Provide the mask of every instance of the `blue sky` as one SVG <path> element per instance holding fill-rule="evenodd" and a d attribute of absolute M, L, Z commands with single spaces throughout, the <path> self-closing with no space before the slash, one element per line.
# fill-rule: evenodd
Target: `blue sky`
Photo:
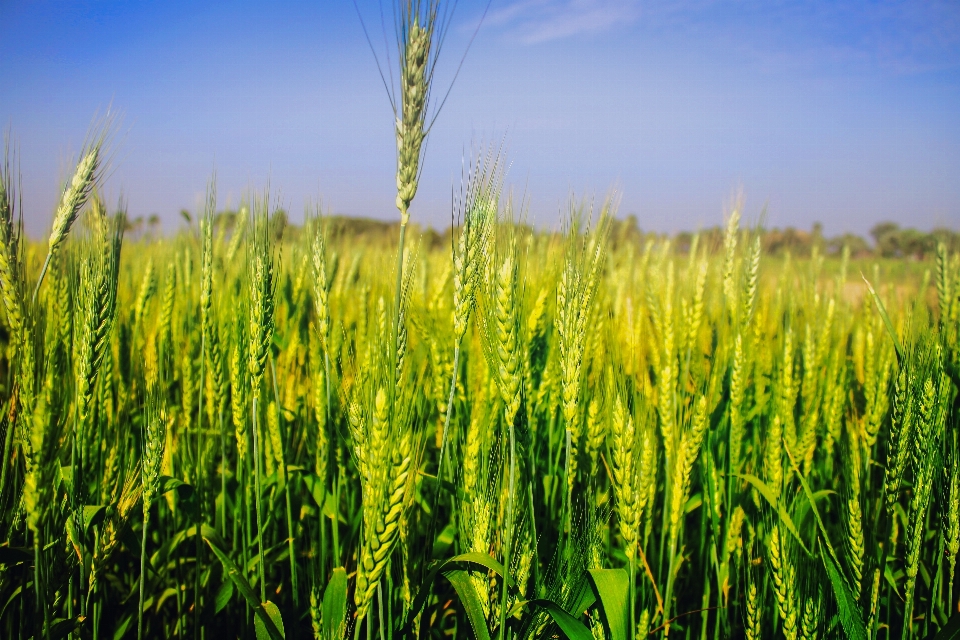
<path fill-rule="evenodd" d="M 875 222 L 889 219 L 918 228 L 960 227 L 960 6 L 955 2 L 790 2 L 782 1 L 494 0 L 431 136 L 413 218 L 439 228 L 449 223 L 451 190 L 460 180 L 462 162 L 479 144 L 504 141 L 511 166 L 507 182 L 529 202 L 529 217 L 542 226 L 556 226 L 571 194 L 601 199 L 616 188 L 620 215 L 635 214 L 643 228 L 667 232 L 718 224 L 735 193 L 743 191 L 748 219 L 767 207 L 767 225 L 807 227 L 820 220 L 828 233 L 867 232 Z M 60 187 L 94 114 L 111 106 L 122 115 L 106 191 L 112 198 L 124 193 L 132 216 L 160 213 L 168 230 L 179 224 L 179 208 L 197 209 L 210 176 L 216 169 L 221 206 L 236 204 L 247 190 L 267 188 L 299 220 L 305 203 L 319 199 L 333 212 L 387 219 L 396 218 L 392 112 L 352 1 L 194 3 L 180 2 L 0 2 L 0 125 L 9 126 L 19 150 L 24 212 L 31 234 L 48 228 Z M 448 84 L 487 2 L 460 0 L 438 69 L 436 95 Z M 377 2 L 357 0 L 381 56 L 385 51 Z M 386 0 L 387 38 L 392 37 L 390 0 Z"/>

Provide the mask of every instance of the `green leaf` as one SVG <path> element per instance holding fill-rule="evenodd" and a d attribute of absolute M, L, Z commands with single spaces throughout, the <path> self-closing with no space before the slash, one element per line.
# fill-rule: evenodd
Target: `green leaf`
<path fill-rule="evenodd" d="M 325 515 L 325 504 L 328 494 L 322 481 L 314 474 L 302 474 L 302 479 L 313 499 L 315 505 L 323 511 Z"/>
<path fill-rule="evenodd" d="M 234 584 L 232 580 L 225 580 L 219 588 L 215 598 L 215 613 L 219 613 L 228 605 L 234 594 Z"/>
<path fill-rule="evenodd" d="M 131 614 L 124 617 L 120 624 L 116 628 L 113 636 L 114 640 L 122 640 L 126 634 L 127 630 L 136 622 L 137 618 L 136 614 Z"/>
<path fill-rule="evenodd" d="M 432 552 L 432 557 L 436 558 L 445 555 L 453 544 L 455 538 L 457 533 L 457 527 L 452 523 L 448 523 L 444 529 L 440 533 L 434 542 Z"/>
<path fill-rule="evenodd" d="M 342 566 L 334 569 L 323 596 L 322 607 L 323 637 L 327 640 L 341 640 L 345 634 L 347 610 L 347 594 L 348 586 L 346 572 Z"/>
<path fill-rule="evenodd" d="M 960 640 L 960 613 L 955 613 L 946 624 L 936 634 L 932 634 L 929 636 L 930 640 Z"/>
<path fill-rule="evenodd" d="M 813 512 L 819 528 L 821 544 L 821 557 L 824 563 L 835 597 L 842 626 L 846 635 L 849 640 L 866 640 L 867 632 L 856 597 L 838 566 L 837 556 L 829 538 L 826 528 L 818 510 L 815 497 L 789 449 L 784 447 Z M 827 550 L 824 554 L 824 544 Z"/>
<path fill-rule="evenodd" d="M 829 579 L 832 586 L 842 626 L 848 640 L 867 640 L 867 632 L 857 603 L 857 599 L 828 553 L 824 553 L 821 546 L 821 556 Z"/>
<path fill-rule="evenodd" d="M 579 585 L 575 597 L 569 599 L 570 607 L 567 609 L 577 614 L 581 614 L 596 603 L 597 599 L 596 592 L 585 575 L 583 580 L 576 581 L 575 584 Z"/>
<path fill-rule="evenodd" d="M 468 571 L 457 569 L 444 572 L 445 577 L 450 581 L 458 595 L 474 633 L 475 640 L 489 640 L 490 636 L 488 631 L 481 601 Z"/>
<path fill-rule="evenodd" d="M 895 329 L 879 296 L 870 282 L 860 273 L 876 305 L 887 330 L 893 342 L 899 366 L 902 366 L 904 362 L 904 353 L 897 337 Z"/>
<path fill-rule="evenodd" d="M 23 585 L 19 585 L 12 591 L 7 601 L 0 610 L 0 619 L 2 619 L 7 609 L 22 593 Z"/>
<path fill-rule="evenodd" d="M 779 498 L 768 485 L 759 478 L 752 474 L 730 474 L 733 476 L 745 480 L 755 487 L 773 508 L 777 510 L 779 503 Z"/>
<path fill-rule="evenodd" d="M 802 539 L 792 519 L 770 487 L 760 479 L 754 475 L 750 474 L 730 474 L 748 482 L 758 490 L 758 491 L 778 513 L 780 519 L 787 529 L 794 537 L 809 557 L 813 555 Z"/>
<path fill-rule="evenodd" d="M 59 640 L 70 634 L 82 625 L 85 619 L 82 615 L 76 618 L 70 619 L 56 619 L 52 621 L 47 636 L 51 640 Z"/>
<path fill-rule="evenodd" d="M 72 495 L 72 465 L 60 465 L 60 481 L 68 495 Z"/>
<path fill-rule="evenodd" d="M 591 631 L 581 622 L 554 602 L 546 599 L 536 599 L 529 602 L 546 610 L 551 616 L 556 624 L 569 640 L 594 640 Z"/>
<path fill-rule="evenodd" d="M 252 588 L 244 577 L 240 569 L 223 549 L 224 546 L 217 532 L 208 525 L 204 524 L 201 529 L 202 537 L 220 561 L 225 571 L 241 594 L 254 610 L 256 617 L 255 624 L 263 626 L 264 633 L 269 634 L 262 637 L 274 640 L 283 640 L 282 625 L 278 628 L 273 619 L 273 615 L 267 610 L 267 605 L 277 608 L 269 602 L 261 603 Z M 258 640 L 261 639 L 260 626 L 257 626 L 257 632 Z M 276 615 L 279 619 L 279 610 Z"/>
<path fill-rule="evenodd" d="M 85 534 L 88 533 L 91 527 L 99 525 L 105 517 L 106 509 L 103 505 L 84 505 L 80 515 Z"/>
<path fill-rule="evenodd" d="M 489 555 L 476 552 L 468 552 L 470 553 L 461 554 L 450 559 L 444 564 L 461 563 L 470 563 L 479 565 L 492 571 L 502 578 L 505 573 L 505 569 L 498 561 Z M 507 585 L 512 587 L 514 583 L 512 579 L 508 579 Z"/>
<path fill-rule="evenodd" d="M 835 564 L 840 564 L 837 555 L 831 543 L 825 526 L 816 505 L 816 499 L 807 482 L 800 470 L 790 450 L 784 444 L 784 450 L 790 460 L 794 470 L 803 489 L 818 524 L 821 540 L 826 544 L 828 553 Z"/>
<path fill-rule="evenodd" d="M 285 637 L 281 615 L 276 605 L 270 601 L 266 601 L 261 604 L 261 609 L 265 611 L 266 615 L 262 616 L 258 615 L 255 619 L 255 628 L 257 640 L 275 640 L 278 638 L 282 640 Z"/>
<path fill-rule="evenodd" d="M 625 569 L 591 569 L 589 573 L 598 598 L 602 605 L 608 628 L 612 640 L 628 640 L 628 606 L 629 577 Z"/>
<path fill-rule="evenodd" d="M 403 625 L 398 631 L 401 637 L 406 637 L 410 632 L 414 620 L 424 605 L 431 591 L 433 583 L 442 572 L 451 569 L 450 565 L 461 563 L 476 564 L 492 571 L 503 578 L 504 567 L 490 555 L 474 552 L 459 555 L 442 562 L 435 564 L 428 574 L 407 613 L 407 618 Z M 515 583 L 508 579 L 507 586 L 511 586 Z M 592 596 L 592 591 L 587 590 Z"/>
<path fill-rule="evenodd" d="M 184 499 L 188 498 L 193 495 L 194 490 L 193 486 L 186 483 L 178 479 L 168 476 L 161 476 L 159 483 L 159 487 L 158 496 L 173 490 L 176 490 L 179 498 Z"/>

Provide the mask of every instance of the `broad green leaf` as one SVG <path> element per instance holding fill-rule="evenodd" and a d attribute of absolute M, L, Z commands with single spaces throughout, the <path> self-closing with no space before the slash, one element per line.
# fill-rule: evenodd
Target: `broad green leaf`
<path fill-rule="evenodd" d="M 809 557 L 813 555 L 802 539 L 792 519 L 770 487 L 759 478 L 751 474 L 730 474 L 748 482 L 757 489 L 760 494 L 764 497 L 774 510 L 778 512 L 781 521 L 787 529 L 794 537 Z"/>
<path fill-rule="evenodd" d="M 893 325 L 879 296 L 871 284 L 861 272 L 861 275 L 876 305 L 887 330 L 893 342 L 898 362 L 898 364 L 902 366 L 904 362 L 904 354 Z"/>
<path fill-rule="evenodd" d="M 106 508 L 102 505 L 84 505 L 80 514 L 82 526 L 84 527 L 84 532 L 88 533 L 91 527 L 99 525 L 104 519 L 106 512 Z"/>
<path fill-rule="evenodd" d="M 779 505 L 779 498 L 770 487 L 759 478 L 752 474 L 730 474 L 737 477 L 745 480 L 755 487 L 773 508 L 777 509 Z"/>
<path fill-rule="evenodd" d="M 321 509 L 326 516 L 325 504 L 327 497 L 327 491 L 318 477 L 312 473 L 306 473 L 302 476 L 303 480 L 303 484 L 307 485 L 307 491 L 309 491 L 315 505 Z M 331 509 L 331 515 L 333 514 Z"/>
<path fill-rule="evenodd" d="M 482 605 L 473 582 L 468 572 L 464 570 L 456 569 L 444 572 L 445 577 L 450 581 L 457 593 L 474 633 L 475 640 L 489 640 L 490 636 L 487 627 Z"/>
<path fill-rule="evenodd" d="M 281 640 L 285 637 L 282 619 L 280 612 L 276 605 L 270 601 L 262 602 L 261 609 L 266 612 L 266 615 L 258 615 L 255 619 L 255 628 L 257 640 L 275 640 L 278 636 Z M 268 628 L 269 623 L 272 629 Z M 279 636 L 275 635 L 277 632 Z"/>
<path fill-rule="evenodd" d="M 832 586 L 842 626 L 848 640 L 867 640 L 867 632 L 857 603 L 857 599 L 828 553 L 824 553 L 821 546 L 821 556 L 829 579 Z"/>
<path fill-rule="evenodd" d="M 839 565 L 839 561 L 831 543 L 826 529 L 816 504 L 816 499 L 807 482 L 789 449 L 784 444 L 784 449 L 800 482 L 818 524 L 821 540 L 826 544 L 828 553 L 835 564 Z"/>
<path fill-rule="evenodd" d="M 232 580 L 225 580 L 221 585 L 215 597 L 215 613 L 219 613 L 228 605 L 234 594 L 234 584 Z"/>
<path fill-rule="evenodd" d="M 220 561 L 225 571 L 241 594 L 254 610 L 256 617 L 256 622 L 263 626 L 264 633 L 273 640 L 283 640 L 284 636 L 273 620 L 273 616 L 268 612 L 266 605 L 270 604 L 275 608 L 271 603 L 261 603 L 239 568 L 224 550 L 218 533 L 208 525 L 204 524 L 201 529 L 202 537 Z M 258 640 L 260 639 L 259 625 L 258 628 Z"/>
<path fill-rule="evenodd" d="M 954 613 L 945 626 L 942 627 L 936 634 L 932 634 L 929 636 L 930 640 L 960 640 L 960 613 Z"/>
<path fill-rule="evenodd" d="M 347 610 L 347 594 L 348 586 L 346 572 L 343 567 L 336 567 L 333 572 L 323 595 L 322 608 L 323 636 L 326 640 L 341 640 L 345 634 Z"/>
<path fill-rule="evenodd" d="M 193 494 L 194 490 L 193 486 L 186 483 L 178 479 L 168 476 L 161 476 L 159 483 L 159 487 L 158 496 L 173 490 L 176 490 L 178 497 L 185 499 L 189 497 Z"/>
<path fill-rule="evenodd" d="M 436 558 L 445 555 L 449 550 L 453 543 L 457 533 L 457 527 L 452 523 L 448 523 L 446 527 L 441 531 L 434 542 L 432 552 L 432 557 Z"/>
<path fill-rule="evenodd" d="M 2 619 L 7 609 L 21 594 L 23 589 L 23 585 L 18 585 L 12 592 L 9 597 L 7 601 L 0 610 L 0 619 Z"/>
<path fill-rule="evenodd" d="M 59 640 L 67 636 L 80 627 L 85 620 L 84 616 L 78 616 L 77 618 L 69 619 L 56 619 L 51 622 L 49 633 L 45 636 L 52 640 Z"/>
<path fill-rule="evenodd" d="M 113 636 L 114 640 L 121 640 L 126 636 L 127 632 L 131 627 L 131 625 L 135 625 L 137 621 L 137 616 L 135 612 L 124 617 L 121 622 L 116 628 Z M 149 607 L 145 606 L 145 610 Z"/>
<path fill-rule="evenodd" d="M 73 469 L 72 465 L 60 465 L 60 483 L 63 487 L 65 492 L 69 495 L 73 495 L 72 486 L 72 479 Z"/>
<path fill-rule="evenodd" d="M 150 557 L 149 562 L 151 566 L 156 567 L 158 571 L 169 562 L 171 557 L 176 549 L 187 540 L 196 534 L 196 524 L 183 530 L 177 532 L 163 543 L 157 551 Z"/>
<path fill-rule="evenodd" d="M 684 514 L 686 515 L 691 513 L 695 510 L 702 506 L 703 502 L 703 497 L 702 493 L 697 493 L 690 497 L 686 502 L 683 509 Z"/>
<path fill-rule="evenodd" d="M 592 582 L 602 606 L 612 640 L 628 640 L 628 617 L 629 577 L 625 569 L 591 569 L 589 572 Z"/>
<path fill-rule="evenodd" d="M 458 555 L 443 562 L 435 564 L 428 574 L 407 613 L 407 618 L 402 627 L 398 630 L 402 637 L 409 633 L 412 628 L 412 623 L 423 607 L 431 591 L 433 583 L 442 572 L 450 569 L 455 563 L 473 563 L 490 570 L 502 577 L 504 572 L 503 566 L 491 556 L 475 552 Z M 511 580 L 507 583 L 510 587 L 515 583 Z M 588 588 L 588 592 L 593 593 Z"/>
<path fill-rule="evenodd" d="M 177 590 L 172 588 L 168 587 L 159 596 L 156 601 L 156 611 L 159 612 L 162 608 L 166 601 L 171 598 L 177 596 Z"/>
<path fill-rule="evenodd" d="M 450 564 L 459 562 L 476 564 L 491 570 L 499 576 L 503 577 L 505 573 L 504 567 L 494 558 L 486 554 L 475 552 L 468 552 L 470 553 L 461 554 L 450 559 L 444 564 Z M 514 583 L 512 579 L 508 579 L 507 585 L 512 587 Z"/>
<path fill-rule="evenodd" d="M 583 575 L 583 580 L 578 581 L 579 589 L 576 596 L 570 599 L 570 603 L 569 610 L 579 615 L 595 604 L 597 600 L 597 596 L 594 589 L 591 584 L 587 575 Z"/>
<path fill-rule="evenodd" d="M 532 604 L 538 606 L 546 610 L 569 640 L 594 640 L 591 631 L 581 622 L 554 602 L 546 599 L 537 599 L 529 601 Z"/>

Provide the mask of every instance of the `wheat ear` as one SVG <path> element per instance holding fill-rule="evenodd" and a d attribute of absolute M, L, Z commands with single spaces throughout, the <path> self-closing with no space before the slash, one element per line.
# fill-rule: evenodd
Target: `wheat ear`
<path fill-rule="evenodd" d="M 48 240 L 48 250 L 33 295 L 35 302 L 46 272 L 53 258 L 64 241 L 80 212 L 101 176 L 102 162 L 102 154 L 111 123 L 109 116 L 106 121 L 84 146 L 70 182 L 65 185 L 56 211 L 52 228 Z"/>

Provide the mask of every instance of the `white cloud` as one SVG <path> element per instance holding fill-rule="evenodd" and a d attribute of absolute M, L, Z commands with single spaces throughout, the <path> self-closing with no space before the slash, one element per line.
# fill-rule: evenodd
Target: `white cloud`
<path fill-rule="evenodd" d="M 705 43 L 751 53 L 766 66 L 797 66 L 829 60 L 836 64 L 871 64 L 899 74 L 954 68 L 960 63 L 960 5 L 954 0 L 931 0 L 921 3 L 899 0 L 881 0 L 863 5 L 831 2 L 744 0 L 504 0 L 495 2 L 484 24 L 519 42 L 534 44 L 580 35 L 594 35 L 624 29 L 642 32 L 645 37 L 668 36 L 686 38 L 694 48 Z"/>
<path fill-rule="evenodd" d="M 640 0 L 515 0 L 491 12 L 487 19 L 487 24 L 501 27 L 523 42 L 530 44 L 554 40 L 585 33 L 599 33 L 618 26 L 634 22 L 640 15 Z"/>

